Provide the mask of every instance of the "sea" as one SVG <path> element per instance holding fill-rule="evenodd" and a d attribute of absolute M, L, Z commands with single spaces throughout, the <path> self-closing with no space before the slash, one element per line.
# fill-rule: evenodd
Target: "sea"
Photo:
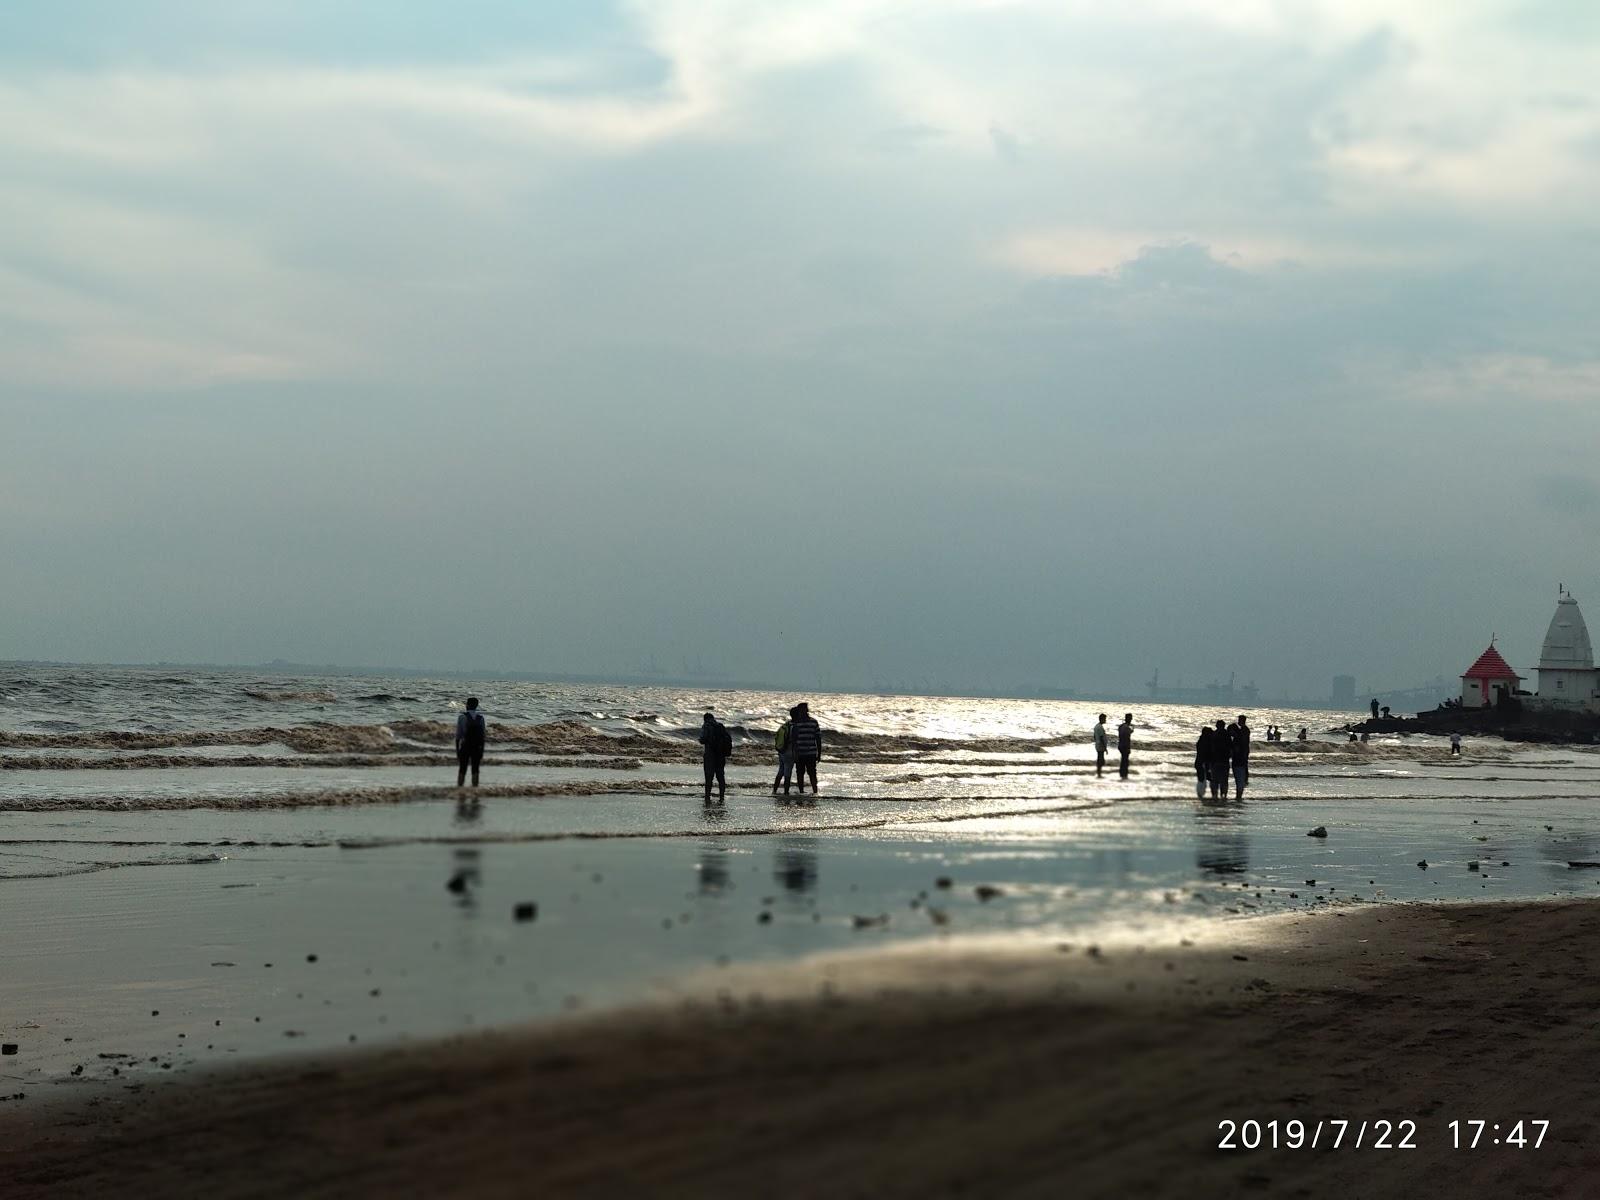
<path fill-rule="evenodd" d="M 1196 797 L 1193 744 L 1202 725 L 1237 713 L 1183 705 L 816 693 L 195 669 L 0 664 L 0 1038 L 20 1049 L 0 1061 L 0 1091 L 120 1086 L 232 1061 L 444 1035 L 674 999 L 709 972 L 963 937 L 1047 939 L 1059 947 L 1166 946 L 1237 920 L 1371 904 L 1590 895 L 1600 886 L 1600 857 L 1600 752 L 1469 738 L 1456 758 L 1443 738 L 1386 736 L 1351 744 L 1345 727 L 1363 714 L 1254 709 L 1250 784 L 1242 800 Z M 773 796 L 773 728 L 802 699 L 825 730 L 818 796 Z M 453 726 L 467 694 L 479 696 L 490 736 L 479 789 L 456 789 Z M 697 730 L 710 708 L 735 738 L 725 802 L 705 804 Z M 1130 777 L 1095 772 L 1090 730 L 1102 710 L 1116 723 L 1132 707 L 1135 729 Z M 1285 728 L 1289 741 L 1263 741 L 1268 724 Z"/>

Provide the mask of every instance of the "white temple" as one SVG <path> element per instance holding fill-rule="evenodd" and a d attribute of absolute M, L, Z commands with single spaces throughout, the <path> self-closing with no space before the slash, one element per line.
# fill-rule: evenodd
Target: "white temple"
<path fill-rule="evenodd" d="M 1562 587 L 1557 607 L 1547 630 L 1538 665 L 1538 688 L 1535 702 L 1541 706 L 1600 709 L 1600 672 L 1596 671 L 1589 633 L 1575 598 Z"/>

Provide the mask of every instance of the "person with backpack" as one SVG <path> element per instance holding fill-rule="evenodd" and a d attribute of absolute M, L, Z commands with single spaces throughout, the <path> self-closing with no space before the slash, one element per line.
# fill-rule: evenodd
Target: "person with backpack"
<path fill-rule="evenodd" d="M 718 803 L 725 802 L 726 781 L 725 776 L 725 765 L 732 752 L 732 739 L 726 727 L 715 718 L 713 711 L 707 710 L 704 715 L 702 729 L 698 739 L 703 748 L 704 792 L 705 803 L 710 804 L 713 778 L 718 783 Z"/>
<path fill-rule="evenodd" d="M 787 794 L 793 766 L 793 757 L 790 751 L 790 738 L 795 709 L 791 708 L 788 716 L 775 732 L 774 742 L 778 757 L 777 773 L 772 786 L 772 794 L 776 796 L 780 782 Z"/>
<path fill-rule="evenodd" d="M 479 701 L 477 697 L 468 697 L 465 703 L 465 710 L 458 715 L 455 734 L 455 745 L 458 761 L 458 788 L 464 786 L 469 766 L 471 771 L 471 782 L 473 787 L 479 786 L 479 773 L 486 743 L 486 723 L 484 715 L 478 711 Z"/>
<path fill-rule="evenodd" d="M 809 714 L 808 702 L 800 702 L 795 708 L 790 730 L 790 744 L 796 780 L 800 794 L 804 794 L 806 776 L 810 777 L 813 796 L 817 791 L 817 764 L 822 752 L 822 736 L 819 723 Z"/>

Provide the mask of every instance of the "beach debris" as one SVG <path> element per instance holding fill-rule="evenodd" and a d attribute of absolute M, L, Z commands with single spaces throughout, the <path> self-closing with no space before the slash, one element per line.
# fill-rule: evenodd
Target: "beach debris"
<path fill-rule="evenodd" d="M 16 1043 L 5 1043 L 0 1045 L 0 1055 L 11 1056 L 17 1055 L 19 1051 L 19 1045 Z"/>
<path fill-rule="evenodd" d="M 1576 860 L 1568 860 L 1568 866 L 1572 869 L 1577 869 L 1600 868 L 1600 861 Z"/>
<path fill-rule="evenodd" d="M 770 911 L 763 910 L 758 913 L 757 920 L 758 924 L 770 924 L 772 920 L 772 915 Z"/>
<path fill-rule="evenodd" d="M 1308 832 L 1306 836 L 1318 838 L 1327 838 L 1329 835 L 1325 826 L 1319 826 Z"/>
<path fill-rule="evenodd" d="M 1075 948 L 1074 943 L 1068 942 L 1062 942 L 1055 945 L 1058 952 L 1070 952 Z"/>
<path fill-rule="evenodd" d="M 521 902 L 514 906 L 514 919 L 518 922 L 529 922 L 535 920 L 537 913 L 537 905 L 532 902 Z"/>
<path fill-rule="evenodd" d="M 1316 879 L 1308 879 L 1304 882 L 1306 886 L 1316 886 Z"/>
<path fill-rule="evenodd" d="M 950 889 L 953 885 L 953 880 L 947 876 L 940 876 L 935 881 L 935 887 L 941 889 Z"/>
<path fill-rule="evenodd" d="M 314 953 L 308 953 L 305 960 L 309 963 L 314 963 L 318 961 L 318 955 Z"/>
<path fill-rule="evenodd" d="M 1480 866 L 1479 860 L 1470 860 L 1467 865 L 1469 871 L 1475 872 L 1480 870 Z"/>
<path fill-rule="evenodd" d="M 949 923 L 949 914 L 944 910 L 930 905 L 926 910 L 931 920 L 937 925 L 943 926 Z M 818 919 L 816 914 L 814 914 L 814 919 Z"/>
<path fill-rule="evenodd" d="M 1500 865 L 1503 867 L 1509 867 L 1510 865 L 1509 860 L 1502 860 Z"/>
<path fill-rule="evenodd" d="M 1553 831 L 1553 825 L 1547 824 L 1543 827 L 1548 831 Z"/>
<path fill-rule="evenodd" d="M 1482 835 L 1480 836 L 1476 836 L 1475 840 L 1482 842 L 1485 842 L 1489 840 L 1488 835 Z"/>
<path fill-rule="evenodd" d="M 875 917 L 856 915 L 852 917 L 853 927 L 858 929 L 886 927 L 891 919 L 887 913 Z"/>
<path fill-rule="evenodd" d="M 1425 858 L 1417 862 L 1417 867 L 1424 870 L 1428 869 L 1429 864 Z"/>
<path fill-rule="evenodd" d="M 154 1017 L 159 1016 L 159 1010 L 151 1010 L 151 1016 Z"/>
<path fill-rule="evenodd" d="M 82 1075 L 84 1068 L 82 1064 L 78 1064 L 72 1069 L 71 1074 L 74 1076 Z"/>
<path fill-rule="evenodd" d="M 1003 889 L 993 885 L 982 884 L 974 887 L 974 894 L 981 902 L 986 902 L 1004 895 Z"/>
<path fill-rule="evenodd" d="M 1086 956 L 1098 960 L 1103 960 L 1103 955 L 1099 946 L 1093 944 L 1086 947 L 1085 952 Z"/>
<path fill-rule="evenodd" d="M 236 965 L 235 963 L 227 961 L 215 961 L 210 964 L 213 967 L 232 967 Z"/>
<path fill-rule="evenodd" d="M 1244 962 L 1249 960 L 1247 956 L 1240 954 L 1235 954 L 1231 957 L 1236 961 Z"/>
<path fill-rule="evenodd" d="M 467 889 L 467 874 L 463 871 L 457 871 L 450 877 L 445 886 L 447 890 L 455 894 L 464 894 Z"/>

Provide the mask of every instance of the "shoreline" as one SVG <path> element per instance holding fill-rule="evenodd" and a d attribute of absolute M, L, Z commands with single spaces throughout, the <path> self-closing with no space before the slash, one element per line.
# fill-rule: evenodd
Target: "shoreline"
<path fill-rule="evenodd" d="M 134 1184 L 144 1196 L 213 1195 L 730 1195 L 758 1188 L 770 1194 L 1230 1195 L 1235 1193 L 1448 1196 L 1465 1186 L 1501 1186 L 1521 1194 L 1583 1195 L 1600 1161 L 1593 1084 L 1600 1057 L 1594 1031 L 1600 980 L 1588 967 L 1600 927 L 1600 901 L 1381 905 L 1222 923 L 1192 934 L 1193 946 L 957 940 L 708 972 L 685 983 L 678 1002 L 420 1043 L 263 1061 L 131 1091 L 94 1087 L 0 1105 L 0 1165 L 14 1197 L 96 1194 Z M 1417 1150 L 1216 1150 L 1218 1121 L 1415 1120 Z M 1451 1148 L 1449 1121 L 1552 1121 L 1542 1148 Z"/>

